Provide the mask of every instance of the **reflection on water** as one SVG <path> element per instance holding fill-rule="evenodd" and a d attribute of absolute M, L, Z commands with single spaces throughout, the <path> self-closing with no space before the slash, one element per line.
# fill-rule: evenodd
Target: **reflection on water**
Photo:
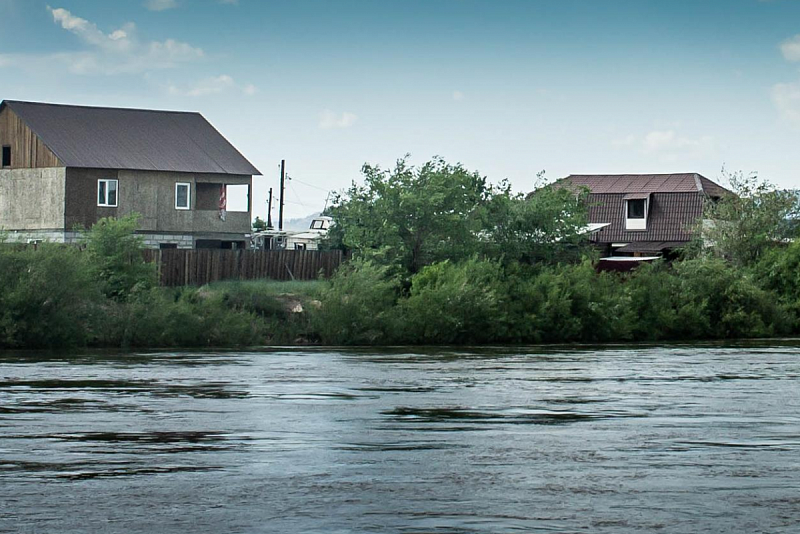
<path fill-rule="evenodd" d="M 768 346 L 628 346 L 509 349 L 272 350 L 263 352 L 117 354 L 90 352 L 71 355 L 0 354 L 0 532 L 110 532 L 114 533 L 253 532 L 360 532 L 436 533 L 491 532 L 799 532 L 800 528 L 800 343 L 786 341 Z"/>

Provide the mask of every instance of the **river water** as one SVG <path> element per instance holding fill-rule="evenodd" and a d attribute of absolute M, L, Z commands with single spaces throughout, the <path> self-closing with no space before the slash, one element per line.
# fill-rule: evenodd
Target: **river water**
<path fill-rule="evenodd" d="M 578 532 L 587 533 L 800 532 L 800 342 L 786 341 L 764 346 L 634 346 L 471 349 L 389 349 L 385 350 L 281 349 L 252 352 L 193 352 L 130 354 L 83 353 L 70 356 L 0 353 L 0 531 L 31 533 L 183 533 L 188 532 L 365 533 Z"/>

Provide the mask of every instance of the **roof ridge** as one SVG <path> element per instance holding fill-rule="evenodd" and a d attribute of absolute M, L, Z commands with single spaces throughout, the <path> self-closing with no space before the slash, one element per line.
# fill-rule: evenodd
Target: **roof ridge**
<path fill-rule="evenodd" d="M 160 109 L 123 107 L 103 106 L 95 106 L 76 104 L 68 104 L 32 101 L 12 100 L 2 100 L 0 103 L 8 105 L 18 104 L 40 106 L 73 108 L 105 110 L 141 112 L 146 112 L 172 114 L 189 114 L 202 115 L 199 111 L 160 110 Z"/>

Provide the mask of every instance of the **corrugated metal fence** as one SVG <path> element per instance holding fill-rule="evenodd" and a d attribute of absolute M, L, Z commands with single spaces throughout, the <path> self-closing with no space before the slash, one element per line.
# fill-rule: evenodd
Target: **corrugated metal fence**
<path fill-rule="evenodd" d="M 346 258 L 342 251 L 263 250 L 165 249 L 165 250 L 144 250 L 145 260 L 157 263 L 161 284 L 165 286 L 200 285 L 216 281 L 233 279 L 314 280 L 321 275 L 326 278 L 330 277 Z"/>

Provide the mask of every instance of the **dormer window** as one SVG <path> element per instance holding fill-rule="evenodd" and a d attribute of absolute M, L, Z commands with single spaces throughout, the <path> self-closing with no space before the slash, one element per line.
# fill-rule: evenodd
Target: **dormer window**
<path fill-rule="evenodd" d="M 626 230 L 647 230 L 647 219 L 648 217 L 650 194 L 627 194 L 625 200 Z"/>
<path fill-rule="evenodd" d="M 645 219 L 646 203 L 646 199 L 632 199 L 627 202 L 627 219 Z"/>

